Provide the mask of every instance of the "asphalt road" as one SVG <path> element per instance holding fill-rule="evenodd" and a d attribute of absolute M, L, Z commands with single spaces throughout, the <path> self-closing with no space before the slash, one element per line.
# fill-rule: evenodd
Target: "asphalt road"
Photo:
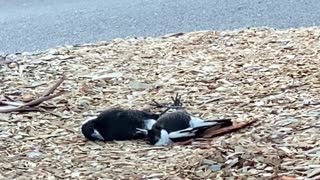
<path fill-rule="evenodd" d="M 76 44 L 94 42 L 102 40 L 108 40 L 119 37 L 121 38 L 141 36 L 155 36 L 178 32 L 185 32 L 199 30 L 215 30 L 236 29 L 248 27 L 256 27 L 267 26 L 277 28 L 285 28 L 320 25 L 320 0 L 263 0 L 53 0 L 0 0 L 0 53 L 8 53 L 40 51 L 53 47 L 67 44 L 71 45 Z"/>

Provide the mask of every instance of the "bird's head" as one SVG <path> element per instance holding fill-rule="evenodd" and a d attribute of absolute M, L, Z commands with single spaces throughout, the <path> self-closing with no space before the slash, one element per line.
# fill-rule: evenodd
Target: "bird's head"
<path fill-rule="evenodd" d="M 148 140 L 151 145 L 155 145 L 160 139 L 161 135 L 161 130 L 155 127 L 154 127 L 150 130 L 148 130 L 148 135 L 147 133 L 148 137 Z"/>
<path fill-rule="evenodd" d="M 157 126 L 152 126 L 154 127 L 150 130 L 148 130 L 148 138 L 149 142 L 151 145 L 160 146 L 166 146 L 172 144 L 172 142 L 167 131 L 166 130 L 161 128 Z"/>
<path fill-rule="evenodd" d="M 87 140 L 93 140 L 91 141 L 98 140 L 104 140 L 104 139 L 96 128 L 95 126 L 95 122 L 97 118 L 98 117 L 91 117 L 87 119 L 82 123 L 82 124 L 80 129 L 85 138 L 89 139 Z"/>

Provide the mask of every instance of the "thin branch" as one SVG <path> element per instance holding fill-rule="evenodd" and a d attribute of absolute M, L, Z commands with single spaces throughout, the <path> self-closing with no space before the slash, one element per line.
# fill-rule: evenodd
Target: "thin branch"
<path fill-rule="evenodd" d="M 64 92 L 62 91 L 55 94 L 46 96 L 43 96 L 39 98 L 29 102 L 23 105 L 24 106 L 36 106 L 40 104 L 44 101 L 54 98 L 63 94 Z"/>
<path fill-rule="evenodd" d="M 57 88 L 58 87 L 60 86 L 65 79 L 65 78 L 64 74 L 63 76 L 60 80 L 56 82 L 57 83 L 53 85 L 48 91 L 44 93 L 42 97 L 47 96 L 53 93 Z"/>
<path fill-rule="evenodd" d="M 50 88 L 39 98 L 34 100 L 27 103 L 14 102 L 10 101 L 0 101 L 0 105 L 3 104 L 8 105 L 6 106 L 0 107 L 0 113 L 14 112 L 27 111 L 39 110 L 39 107 L 35 107 L 37 106 L 43 102 L 50 99 L 54 98 L 63 94 L 64 92 L 65 91 L 61 91 L 55 94 L 52 94 L 65 79 L 65 76 L 64 76 L 58 81 Z"/>
<path fill-rule="evenodd" d="M 15 111 L 21 107 L 11 106 L 13 105 L 8 105 L 6 106 L 0 106 L 0 113 L 5 113 Z"/>
<path fill-rule="evenodd" d="M 8 105 L 18 107 L 25 105 L 21 102 L 17 102 L 7 101 L 0 101 L 0 105 L 3 104 L 4 105 Z"/>
<path fill-rule="evenodd" d="M 9 97 L 10 96 L 4 95 L 3 96 L 3 97 L 12 102 L 14 102 L 14 100 Z"/>
<path fill-rule="evenodd" d="M 149 104 L 152 106 L 156 106 L 154 107 L 159 108 L 168 107 L 166 106 L 161 104 L 154 100 L 151 101 L 154 102 Z"/>
<path fill-rule="evenodd" d="M 4 107 L 0 107 L 0 113 L 16 112 L 27 111 L 35 111 L 39 110 L 38 107 L 20 106 L 22 107 L 10 106 L 2 106 Z"/>
<path fill-rule="evenodd" d="M 210 104 L 210 103 L 218 101 L 224 98 L 222 97 L 218 97 L 214 98 L 207 100 L 203 102 L 198 103 L 199 106 L 200 104 L 200 107 L 206 105 L 206 104 Z"/>

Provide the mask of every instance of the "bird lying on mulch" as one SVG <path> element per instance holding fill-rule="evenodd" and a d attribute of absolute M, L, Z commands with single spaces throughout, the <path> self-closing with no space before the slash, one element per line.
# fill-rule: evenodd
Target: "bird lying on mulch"
<path fill-rule="evenodd" d="M 112 108 L 106 110 L 102 112 L 97 116 L 89 118 L 83 122 L 80 129 L 83 135 L 89 140 L 113 141 L 114 140 L 127 140 L 142 139 L 147 137 L 147 132 L 151 129 L 153 125 L 159 117 L 166 112 L 169 108 L 161 113 L 153 113 L 145 111 L 128 109 L 118 108 Z M 174 107 L 174 104 L 171 106 Z"/>
<path fill-rule="evenodd" d="M 163 111 L 158 113 L 153 113 L 145 111 L 116 108 L 105 110 L 96 117 L 88 119 L 82 124 L 81 129 L 82 134 L 89 140 L 98 140 L 105 141 L 122 140 L 145 139 L 152 145 L 161 146 L 166 146 L 174 143 L 181 144 L 190 144 L 194 139 L 201 138 L 208 138 L 236 130 L 246 126 L 249 124 L 234 124 L 230 119 L 212 120 L 206 121 L 192 115 L 186 111 L 181 102 L 181 97 L 177 94 L 175 98 L 172 97 L 173 103 L 172 105 L 161 105 L 155 101 L 152 105 L 158 108 L 167 108 Z"/>
<path fill-rule="evenodd" d="M 148 137 L 148 141 L 153 145 L 160 146 L 164 146 L 169 145 L 175 142 L 179 142 L 188 140 L 192 138 L 196 138 L 203 133 L 206 129 L 214 127 L 218 129 L 223 127 L 232 126 L 232 122 L 231 119 L 227 119 L 215 120 L 206 121 L 192 115 L 186 111 L 182 105 L 181 101 L 181 97 L 177 94 L 175 98 L 173 98 L 174 104 L 178 108 L 170 108 L 173 112 L 167 112 L 160 116 L 157 120 L 153 125 L 151 129 L 147 131 Z M 162 106 L 158 104 L 158 106 Z"/>
<path fill-rule="evenodd" d="M 112 108 L 104 111 L 97 116 L 98 117 L 93 117 L 88 119 L 82 124 L 81 129 L 82 134 L 88 139 L 91 140 L 112 141 L 115 140 L 126 140 L 141 139 L 146 137 L 145 132 L 141 129 L 151 129 L 152 125 L 154 124 L 156 119 L 158 119 L 159 115 L 143 111 L 127 109 L 116 108 Z"/>

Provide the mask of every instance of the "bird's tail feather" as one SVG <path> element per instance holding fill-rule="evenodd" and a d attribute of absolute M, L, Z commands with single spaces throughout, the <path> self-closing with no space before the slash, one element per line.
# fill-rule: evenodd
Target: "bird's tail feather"
<path fill-rule="evenodd" d="M 221 119 L 217 120 L 208 120 L 204 122 L 210 123 L 210 122 L 214 123 L 215 121 L 216 125 L 220 125 L 222 127 L 232 126 L 233 124 L 232 120 L 230 119 Z"/>

